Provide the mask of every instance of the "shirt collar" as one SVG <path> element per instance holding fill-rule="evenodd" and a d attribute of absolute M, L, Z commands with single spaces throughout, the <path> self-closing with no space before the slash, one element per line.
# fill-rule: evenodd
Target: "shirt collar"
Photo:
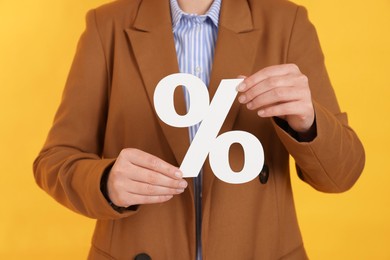
<path fill-rule="evenodd" d="M 172 27 L 174 31 L 180 21 L 183 16 L 183 15 L 190 16 L 197 16 L 195 15 L 186 13 L 182 11 L 178 4 L 177 0 L 170 0 L 170 5 L 172 21 Z M 208 17 L 212 21 L 214 25 L 218 28 L 219 20 L 219 15 L 220 11 L 221 3 L 222 0 L 214 0 L 212 4 L 206 14 L 202 15 L 199 15 L 199 17 Z"/>

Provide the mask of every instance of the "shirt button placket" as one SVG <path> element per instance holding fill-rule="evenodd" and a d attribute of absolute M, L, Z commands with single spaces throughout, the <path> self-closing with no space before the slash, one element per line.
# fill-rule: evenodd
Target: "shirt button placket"
<path fill-rule="evenodd" d="M 195 69 L 195 73 L 197 77 L 200 77 L 202 72 L 202 68 L 200 66 L 196 66 Z"/>

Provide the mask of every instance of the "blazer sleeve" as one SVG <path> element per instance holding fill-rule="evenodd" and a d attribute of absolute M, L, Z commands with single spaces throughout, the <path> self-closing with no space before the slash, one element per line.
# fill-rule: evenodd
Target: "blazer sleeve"
<path fill-rule="evenodd" d="M 346 113 L 341 112 L 338 104 L 325 67 L 324 60 L 315 28 L 308 19 L 307 12 L 303 7 L 297 7 L 295 21 L 291 31 L 290 39 L 287 58 L 287 62 L 297 64 L 301 71 L 308 77 L 316 116 L 316 121 L 317 135 L 313 141 L 300 143 L 284 130 L 274 120 L 274 126 L 279 137 L 286 148 L 295 160 L 299 177 L 316 189 L 325 192 L 342 192 L 348 190 L 356 181 L 360 175 L 364 167 L 365 161 L 365 156 L 364 149 L 355 132 L 349 127 Z"/>
<path fill-rule="evenodd" d="M 96 23 L 95 11 L 91 11 L 87 14 L 86 29 L 80 39 L 75 56 L 63 94 L 61 103 L 56 114 L 55 119 L 44 146 L 35 161 L 33 167 L 34 174 L 37 184 L 59 202 L 74 211 L 92 218 L 103 219 L 108 219 L 127 217 L 137 211 L 128 211 L 121 213 L 114 210 L 105 199 L 100 189 L 100 183 L 103 173 L 111 167 L 116 159 L 101 158 L 103 146 L 109 98 L 109 76 L 107 64 Z"/>

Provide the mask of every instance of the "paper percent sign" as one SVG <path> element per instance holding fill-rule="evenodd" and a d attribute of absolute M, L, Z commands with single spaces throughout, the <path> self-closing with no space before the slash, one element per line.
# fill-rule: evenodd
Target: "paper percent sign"
<path fill-rule="evenodd" d="M 188 127 L 202 122 L 181 164 L 180 169 L 183 173 L 183 177 L 197 177 L 208 155 L 211 168 L 216 177 L 225 182 L 235 184 L 247 183 L 257 177 L 263 167 L 264 159 L 264 155 L 263 148 L 259 140 L 253 135 L 247 132 L 241 131 L 229 131 L 217 137 L 219 132 L 238 93 L 236 88 L 243 79 L 228 79 L 222 80 L 210 105 L 208 90 L 202 80 L 190 74 L 180 73 L 169 75 L 161 80 L 156 87 L 154 95 L 154 103 L 157 114 L 163 122 L 174 127 Z M 185 115 L 178 115 L 174 106 L 174 91 L 178 86 L 183 86 L 187 89 L 190 99 L 190 107 Z M 241 172 L 235 172 L 231 169 L 229 161 L 229 152 L 230 146 L 235 143 L 239 144 L 243 147 L 245 161 Z"/>

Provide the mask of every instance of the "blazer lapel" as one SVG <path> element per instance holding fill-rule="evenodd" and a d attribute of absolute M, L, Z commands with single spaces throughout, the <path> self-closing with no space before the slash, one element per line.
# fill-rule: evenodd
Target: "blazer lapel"
<path fill-rule="evenodd" d="M 153 97 L 155 88 L 158 82 L 167 75 L 179 72 L 173 37 L 169 1 L 153 0 L 144 1 L 140 3 L 139 10 L 133 27 L 126 30 L 127 35 L 134 53 L 148 96 L 152 105 L 153 103 Z M 180 164 L 189 146 L 189 138 L 187 128 L 177 128 L 167 125 L 160 120 L 158 120 L 164 134 L 174 154 L 178 164 Z M 181 88 L 177 88 L 175 95 L 175 108 L 179 113 L 184 114 L 186 110 L 183 92 Z"/>
<path fill-rule="evenodd" d="M 252 74 L 255 59 L 257 52 L 262 31 L 253 27 L 251 10 L 246 0 L 223 0 L 222 3 L 219 24 L 219 30 L 216 47 L 209 89 L 211 98 L 213 97 L 219 84 L 222 79 L 236 78 L 240 75 L 248 76 Z M 240 104 L 236 99 L 232 106 L 223 126 L 220 133 L 232 130 L 235 120 L 240 109 Z M 204 176 L 204 187 L 203 189 L 204 207 L 210 207 L 210 189 L 215 178 L 214 174 L 209 174 Z"/>

